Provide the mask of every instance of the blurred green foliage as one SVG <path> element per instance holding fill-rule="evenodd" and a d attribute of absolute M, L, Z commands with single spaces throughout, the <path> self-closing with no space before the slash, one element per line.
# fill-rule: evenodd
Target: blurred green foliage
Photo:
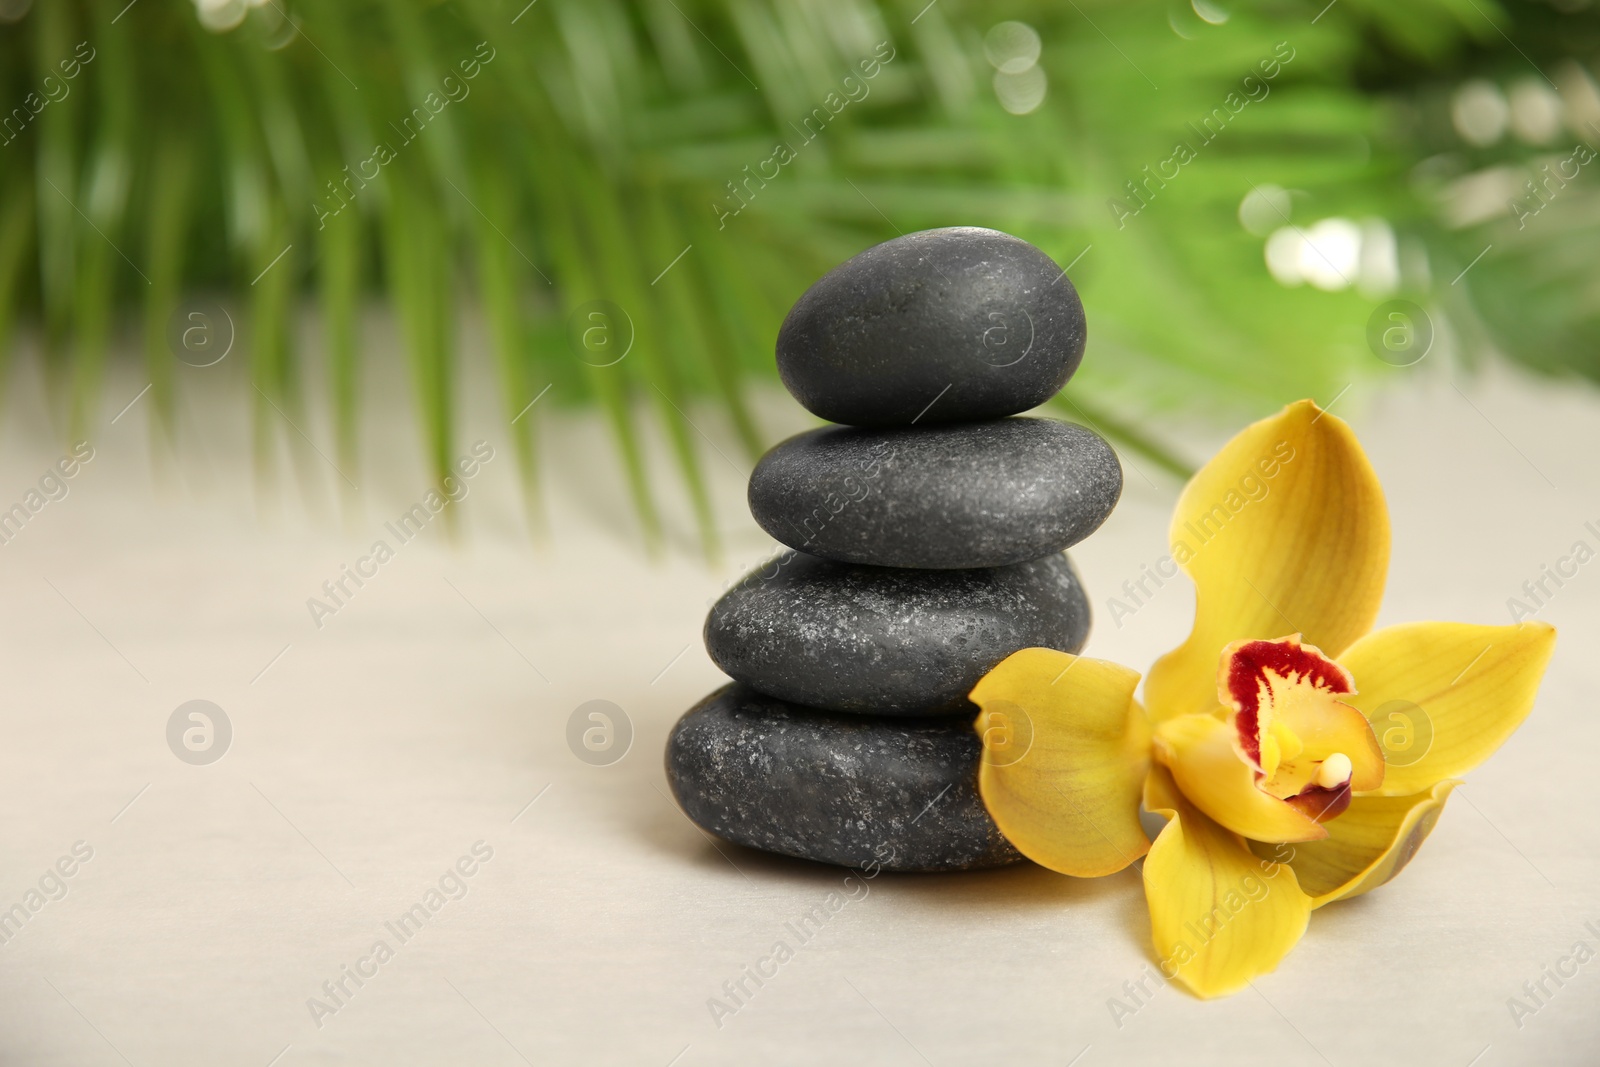
<path fill-rule="evenodd" d="M 787 306 L 821 273 L 869 244 L 918 228 L 977 223 L 1020 234 L 1070 266 L 1090 316 L 1089 358 L 1057 404 L 1121 442 L 1140 467 L 1184 468 L 1159 445 L 1161 413 L 1188 409 L 1237 418 L 1304 395 L 1330 401 L 1356 378 L 1390 371 L 1368 346 L 1368 318 L 1396 294 L 1423 305 L 1438 337 L 1467 353 L 1497 348 L 1533 366 L 1600 377 L 1597 162 L 1556 187 L 1536 169 L 1600 141 L 1600 102 L 1588 73 L 1600 44 L 1600 21 L 1587 3 L 1495 3 L 1490 0 L 1117 0 L 1022 2 L 842 0 L 203 0 L 4 0 L 0 35 L 0 352 L 20 326 L 37 325 L 64 427 L 85 433 L 119 315 L 138 316 L 155 405 L 171 433 L 176 368 L 167 325 L 184 294 L 212 290 L 238 303 L 256 396 L 256 440 L 264 464 L 287 418 L 304 427 L 309 390 L 325 390 L 341 469 L 356 468 L 363 358 L 358 307 L 381 291 L 401 322 L 427 454 L 441 477 L 451 461 L 459 316 L 481 309 L 536 523 L 539 411 L 528 404 L 598 403 L 608 415 L 646 534 L 660 531 L 637 415 L 649 408 L 663 427 L 709 545 L 713 537 L 697 421 L 725 418 L 751 458 L 767 443 L 744 399 L 748 379 L 772 374 L 772 341 Z M 1330 217 L 1366 223 L 1361 254 L 1321 284 L 1286 286 L 1267 269 L 1267 230 L 1302 236 Z M 311 381 L 292 324 L 302 300 L 318 307 L 326 377 Z M 1488 97 L 1473 136 L 1463 134 L 1463 87 L 1478 78 Z M 1539 196 L 1535 215 L 1510 206 L 1516 196 Z M 1557 132 L 1533 121 L 1555 101 Z"/>

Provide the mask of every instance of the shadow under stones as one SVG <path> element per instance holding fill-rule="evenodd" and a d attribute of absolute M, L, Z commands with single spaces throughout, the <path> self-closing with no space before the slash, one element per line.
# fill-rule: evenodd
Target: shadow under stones
<path fill-rule="evenodd" d="M 1088 880 L 1062 875 L 1027 861 L 1003 867 L 969 871 L 921 873 L 883 871 L 872 877 L 846 867 L 765 852 L 705 836 L 679 815 L 685 825 L 677 832 L 650 840 L 652 844 L 703 871 L 723 871 L 731 878 L 745 878 L 755 885 L 783 885 L 824 890 L 837 887 L 846 879 L 865 880 L 873 893 L 920 908 L 957 908 L 965 917 L 988 911 L 1027 908 L 1057 908 L 1090 903 L 1112 896 L 1132 897 L 1136 915 L 1143 916 L 1143 896 L 1136 878 L 1126 873 Z"/>

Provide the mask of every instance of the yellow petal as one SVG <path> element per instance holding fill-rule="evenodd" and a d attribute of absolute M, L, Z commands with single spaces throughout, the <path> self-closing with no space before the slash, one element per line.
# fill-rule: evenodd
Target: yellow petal
<path fill-rule="evenodd" d="M 1386 628 L 1359 641 L 1339 658 L 1355 677 L 1360 693 L 1347 699 L 1367 716 L 1386 755 L 1387 767 L 1379 793 L 1392 797 L 1425 792 L 1442 779 L 1459 776 L 1485 760 L 1512 734 L 1528 714 L 1554 646 L 1555 632 L 1548 624 L 1529 621 L 1516 626 L 1491 627 L 1456 623 L 1417 623 Z"/>
<path fill-rule="evenodd" d="M 1195 581 L 1197 602 L 1194 628 L 1184 644 L 1154 664 L 1146 684 L 1146 704 L 1153 721 L 1215 708 L 1217 657 L 1230 642 L 1296 632 L 1334 658 L 1372 626 L 1381 598 L 1389 556 L 1389 520 L 1379 481 L 1347 424 L 1303 400 L 1243 430 L 1195 475 L 1179 499 L 1170 533 L 1174 558 Z"/>
<path fill-rule="evenodd" d="M 1240 837 L 1220 826 L 1185 801 L 1163 768 L 1153 767 L 1146 791 L 1146 807 L 1172 817 L 1149 850 L 1143 873 L 1154 944 L 1162 974 L 1181 981 L 1198 996 L 1209 998 L 1236 992 L 1257 976 L 1271 972 L 1304 933 L 1312 905 L 1289 866 L 1257 858 Z"/>
<path fill-rule="evenodd" d="M 1429 791 L 1409 796 L 1357 796 L 1342 815 L 1327 823 L 1328 839 L 1291 845 L 1252 845 L 1258 856 L 1286 861 L 1295 870 L 1301 889 L 1312 897 L 1314 907 L 1368 892 L 1393 878 L 1411 860 L 1436 823 L 1448 796 L 1459 781 L 1453 779 L 1440 782 Z"/>
<path fill-rule="evenodd" d="M 1314 819 L 1286 801 L 1268 794 L 1257 786 L 1257 771 L 1235 751 L 1233 726 L 1210 715 L 1186 715 L 1162 723 L 1156 728 L 1153 749 L 1157 761 L 1166 766 L 1186 798 L 1213 820 L 1236 833 L 1259 841 L 1282 842 L 1317 840 L 1329 832 Z"/>
<path fill-rule="evenodd" d="M 1137 816 L 1141 785 L 1148 768 L 1149 730 L 1147 719 L 1132 697 L 1140 675 L 1120 665 L 1039 647 L 1015 652 L 989 672 L 972 691 L 970 698 L 982 708 L 975 725 L 984 745 L 978 780 L 981 798 L 1003 835 L 1030 860 L 1061 873 L 1086 877 L 1118 872 L 1145 854 L 1150 845 Z"/>

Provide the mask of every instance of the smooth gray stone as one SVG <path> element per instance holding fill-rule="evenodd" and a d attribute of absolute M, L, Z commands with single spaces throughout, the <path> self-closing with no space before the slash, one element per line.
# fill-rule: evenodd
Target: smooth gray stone
<path fill-rule="evenodd" d="M 814 708 L 885 715 L 911 715 L 950 712 L 976 713 L 966 696 L 986 672 L 1017 649 L 1042 646 L 1076 653 L 1087 639 L 1090 617 L 1088 598 L 1064 553 L 1006 567 L 965 570 L 912 570 L 839 563 L 791 550 L 752 572 L 714 604 L 705 626 L 705 644 L 714 663 L 734 679 L 781 699 Z"/>
<path fill-rule="evenodd" d="M 1115 507 L 1123 485 L 1117 455 L 1101 437 L 1085 428 L 1047 419 L 1020 417 L 943 427 L 878 430 L 844 427 L 819 428 L 790 438 L 770 450 L 757 465 L 749 482 L 748 503 L 757 522 L 773 537 L 792 547 L 833 560 L 892 567 L 950 569 L 1000 566 L 1039 558 L 1072 546 L 1099 527 Z"/>
<path fill-rule="evenodd" d="M 1003 865 L 1022 858 L 1000 833 L 983 806 L 975 784 L 982 745 L 967 718 L 916 719 L 837 714 L 798 707 L 735 684 L 714 692 L 686 713 L 670 733 L 665 759 L 668 782 L 682 810 L 700 827 L 733 843 L 777 853 L 850 867 L 910 871 L 952 871 Z"/>
<path fill-rule="evenodd" d="M 802 405 L 825 420 L 855 425 L 886 426 L 970 421 L 1014 414 L 1041 404 L 1066 384 L 1082 358 L 1087 331 L 1081 300 L 1063 270 L 1039 249 L 1009 234 L 976 227 L 956 227 L 909 234 L 867 249 L 824 275 L 793 305 L 779 331 L 776 354 L 782 382 Z"/>

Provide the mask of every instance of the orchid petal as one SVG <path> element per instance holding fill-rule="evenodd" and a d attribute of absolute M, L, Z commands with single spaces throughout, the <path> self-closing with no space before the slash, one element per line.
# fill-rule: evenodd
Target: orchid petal
<path fill-rule="evenodd" d="M 1361 693 L 1347 699 L 1367 716 L 1386 755 L 1387 767 L 1382 785 L 1373 792 L 1386 796 L 1403 796 L 1425 792 L 1442 779 L 1460 776 L 1490 757 L 1528 715 L 1555 642 L 1555 631 L 1545 623 L 1531 622 L 1502 627 L 1432 622 L 1401 625 L 1374 632 L 1348 649 L 1339 661 L 1355 675 Z"/>
<path fill-rule="evenodd" d="M 1014 653 L 989 672 L 972 691 L 971 698 L 982 710 L 975 725 L 984 745 L 977 781 L 982 801 L 1004 836 L 1030 860 L 1061 873 L 1083 877 L 1106 875 L 1121 870 L 1145 854 L 1150 845 L 1138 818 L 1139 795 L 1149 762 L 1149 727 L 1144 713 L 1132 699 L 1140 675 L 1112 662 L 1078 657 L 1051 649 L 1031 648 Z"/>
<path fill-rule="evenodd" d="M 1354 798 L 1345 813 L 1327 823 L 1328 839 L 1291 845 L 1253 845 L 1258 856 L 1283 860 L 1294 868 L 1301 888 L 1313 898 L 1313 908 L 1368 892 L 1392 879 L 1412 858 L 1435 825 L 1449 794 L 1460 781 L 1448 778 L 1425 792 L 1408 796 L 1367 796 Z"/>
<path fill-rule="evenodd" d="M 1144 692 L 1153 721 L 1215 709 L 1217 656 L 1226 645 L 1239 640 L 1297 632 L 1334 659 L 1373 624 L 1381 599 L 1389 557 L 1389 514 L 1376 476 L 1348 424 L 1303 400 L 1243 430 L 1194 476 L 1179 499 L 1170 532 L 1174 556 L 1196 585 L 1195 627 L 1184 644 L 1158 661 L 1150 671 Z"/>
<path fill-rule="evenodd" d="M 1143 873 L 1153 940 L 1163 975 L 1180 981 L 1199 997 L 1210 998 L 1237 992 L 1259 975 L 1271 972 L 1305 932 L 1312 902 L 1301 890 L 1292 867 L 1255 857 L 1241 837 L 1223 828 L 1187 802 L 1163 767 L 1155 766 L 1146 783 L 1145 807 L 1171 817 L 1149 850 Z"/>
<path fill-rule="evenodd" d="M 1211 715 L 1186 715 L 1160 723 L 1155 732 L 1154 755 L 1166 767 L 1189 801 L 1212 819 L 1233 832 L 1255 840 L 1274 842 L 1297 842 L 1326 838 L 1328 831 L 1309 814 L 1258 787 L 1256 770 L 1234 750 L 1234 727 Z"/>

